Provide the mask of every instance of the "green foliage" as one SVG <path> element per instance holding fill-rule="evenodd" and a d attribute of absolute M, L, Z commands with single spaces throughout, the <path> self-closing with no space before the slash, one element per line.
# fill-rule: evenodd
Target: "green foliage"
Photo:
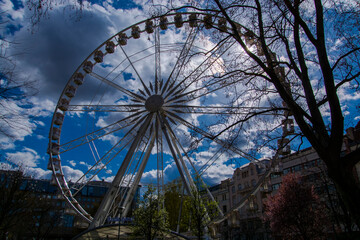
<path fill-rule="evenodd" d="M 181 211 L 180 224 L 179 232 L 186 232 L 190 230 L 200 239 L 205 233 L 206 226 L 212 219 L 218 215 L 217 204 L 216 202 L 208 200 L 204 191 L 197 190 L 206 188 L 200 183 L 200 179 L 197 177 L 195 180 L 195 184 L 199 187 L 194 187 L 191 192 L 192 197 L 183 190 L 183 185 L 180 179 L 177 179 L 170 183 L 166 186 L 165 195 L 165 207 L 169 214 L 169 228 L 176 232 L 178 223 L 180 211 L 181 203 L 182 201 L 182 207 Z"/>
<path fill-rule="evenodd" d="M 217 208 L 217 202 L 206 199 L 204 195 L 195 188 L 192 188 L 192 195 L 185 204 L 185 209 L 189 212 L 190 216 L 190 224 L 191 230 L 196 237 L 200 240 L 206 234 L 207 226 L 214 217 L 216 217 L 218 213 Z"/>
<path fill-rule="evenodd" d="M 176 232 L 178 223 L 181 204 L 182 199 L 180 198 L 183 198 L 183 205 L 184 207 L 184 202 L 187 201 L 188 196 L 185 196 L 183 192 L 183 187 L 180 179 L 175 179 L 175 180 L 166 185 L 164 196 L 164 202 L 165 208 L 168 213 L 169 226 L 170 227 L 168 228 Z M 187 231 L 188 227 L 189 219 L 189 215 L 182 206 L 181 213 L 180 223 L 180 227 L 179 231 L 182 232 Z"/>
<path fill-rule="evenodd" d="M 157 237 L 162 235 L 168 231 L 168 215 L 166 211 L 163 207 L 163 203 L 164 199 L 163 196 L 156 194 L 156 190 L 153 186 L 149 186 L 143 197 L 143 198 L 140 202 L 138 209 L 135 210 L 134 215 L 134 225 L 133 229 L 134 233 L 134 237 L 142 236 L 144 239 L 151 240 Z"/>

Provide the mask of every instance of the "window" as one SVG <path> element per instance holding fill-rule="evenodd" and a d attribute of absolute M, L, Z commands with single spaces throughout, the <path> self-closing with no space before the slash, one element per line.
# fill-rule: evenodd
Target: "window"
<path fill-rule="evenodd" d="M 254 169 L 252 167 L 250 170 L 250 174 L 253 175 L 254 175 Z"/>
<path fill-rule="evenodd" d="M 81 194 L 84 196 L 87 195 L 87 190 L 88 186 L 86 186 L 81 190 Z"/>
<path fill-rule="evenodd" d="M 241 190 L 242 188 L 242 184 L 238 184 L 238 190 Z"/>
<path fill-rule="evenodd" d="M 222 198 L 223 201 L 226 200 L 226 194 L 224 194 L 223 193 Z"/>
<path fill-rule="evenodd" d="M 271 173 L 270 178 L 272 179 L 277 178 L 281 176 L 281 173 Z"/>
<path fill-rule="evenodd" d="M 279 189 L 281 184 L 280 183 L 272 185 L 272 189 L 275 190 Z"/>
<path fill-rule="evenodd" d="M 242 171 L 242 178 L 245 178 L 249 176 L 249 172 L 248 171 L 244 171 L 243 173 Z"/>
<path fill-rule="evenodd" d="M 225 205 L 223 205 L 223 213 L 227 212 L 227 206 Z"/>
<path fill-rule="evenodd" d="M 90 186 L 88 188 L 88 196 L 93 196 L 94 194 L 94 187 Z"/>
<path fill-rule="evenodd" d="M 232 186 L 232 193 L 235 193 L 235 186 Z"/>
<path fill-rule="evenodd" d="M 254 179 L 251 180 L 251 185 L 254 186 L 256 185 L 256 180 Z"/>
<path fill-rule="evenodd" d="M 293 168 L 294 172 L 302 171 L 301 170 L 301 165 L 298 165 Z"/>

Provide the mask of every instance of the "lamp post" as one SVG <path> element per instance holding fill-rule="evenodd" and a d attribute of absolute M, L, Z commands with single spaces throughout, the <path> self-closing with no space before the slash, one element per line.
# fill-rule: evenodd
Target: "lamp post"
<path fill-rule="evenodd" d="M 124 209 L 124 207 L 123 206 L 119 206 L 119 220 L 118 235 L 118 240 L 120 239 L 120 231 L 121 223 L 122 213 Z"/>

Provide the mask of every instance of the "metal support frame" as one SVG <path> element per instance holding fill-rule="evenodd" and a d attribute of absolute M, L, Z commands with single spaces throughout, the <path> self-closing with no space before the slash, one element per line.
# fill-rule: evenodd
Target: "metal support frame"
<path fill-rule="evenodd" d="M 147 117 L 145 121 L 141 126 L 133 142 L 122 163 L 120 168 L 115 177 L 100 206 L 93 220 L 90 225 L 90 228 L 93 228 L 99 226 L 104 223 L 109 212 L 112 206 L 114 200 L 120 188 L 120 184 L 123 177 L 136 148 L 145 134 L 153 116 L 151 112 Z"/>

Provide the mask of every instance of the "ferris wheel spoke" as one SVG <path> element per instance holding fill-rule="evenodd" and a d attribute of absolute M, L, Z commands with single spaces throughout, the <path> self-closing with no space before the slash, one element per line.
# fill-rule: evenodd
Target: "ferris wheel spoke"
<path fill-rule="evenodd" d="M 168 128 L 166 125 L 166 120 L 163 116 L 161 119 L 162 129 L 163 134 L 170 150 L 177 167 L 178 170 L 180 174 L 180 176 L 185 186 L 186 191 L 187 189 L 188 194 L 192 195 L 192 187 L 189 182 L 189 181 L 185 175 L 183 169 L 182 165 L 180 162 L 178 157 L 179 157 L 177 153 L 170 137 L 168 133 Z"/>
<path fill-rule="evenodd" d="M 159 86 L 161 79 L 161 64 L 160 45 L 160 35 L 159 28 L 155 28 L 154 39 L 155 37 L 155 81 L 154 85 L 155 90 L 155 94 L 158 94 Z"/>
<path fill-rule="evenodd" d="M 229 77 L 225 78 L 220 78 L 205 85 L 184 93 L 176 95 L 167 101 L 167 103 L 184 103 L 189 102 L 202 97 L 207 96 L 212 93 L 226 88 L 227 87 L 234 85 L 243 80 L 240 78 L 233 81 L 229 81 L 225 80 Z"/>
<path fill-rule="evenodd" d="M 69 105 L 67 111 L 86 112 L 135 112 L 139 112 L 137 111 L 145 112 L 145 110 L 141 111 L 141 108 L 144 108 L 144 104 L 127 104 L 125 105 Z"/>
<path fill-rule="evenodd" d="M 179 156 L 179 159 L 187 178 L 190 180 L 190 184 L 193 188 L 194 184 L 190 175 L 183 159 L 183 155 L 180 152 L 180 151 L 178 147 L 179 144 L 182 150 L 183 148 L 178 140 L 176 142 L 177 138 L 176 135 L 172 129 L 170 125 L 166 119 L 165 120 L 165 124 L 169 132 L 169 134 L 170 138 L 178 156 Z M 184 154 L 186 153 L 184 152 L 183 152 Z"/>
<path fill-rule="evenodd" d="M 184 125 L 190 129 L 196 132 L 204 137 L 209 139 L 217 143 L 221 146 L 233 152 L 250 161 L 258 161 L 258 160 L 245 152 L 237 148 L 225 141 L 212 134 L 207 131 L 201 129 L 197 127 L 180 117 L 180 116 L 173 114 L 172 117 L 176 118 L 178 122 L 182 123 Z"/>
<path fill-rule="evenodd" d="M 140 81 L 143 87 L 148 95 L 149 97 L 151 94 L 149 90 L 142 79 L 140 75 L 136 69 L 133 63 L 130 58 L 127 54 L 123 47 L 120 44 L 120 48 L 126 57 L 136 74 Z"/>
<path fill-rule="evenodd" d="M 77 180 L 74 185 L 76 185 L 80 183 L 85 179 L 86 181 L 87 176 L 91 174 L 91 179 L 97 175 L 102 169 L 122 151 L 136 136 L 132 133 L 137 131 L 137 129 L 138 125 L 142 122 L 146 116 L 145 116 L 139 120 L 110 150 L 105 153 L 103 157 L 102 157 L 93 165 L 88 169 L 86 173 Z M 102 163 L 105 162 L 105 164 L 101 165 L 100 164 Z"/>
<path fill-rule="evenodd" d="M 94 72 L 91 72 L 90 75 L 100 80 L 114 88 L 120 91 L 128 96 L 130 96 L 135 98 L 142 102 L 146 101 L 146 99 L 141 96 L 130 91 L 109 80 L 99 75 Z"/>
<path fill-rule="evenodd" d="M 199 30 L 198 28 L 192 28 L 183 46 L 179 56 L 165 84 L 163 89 L 162 90 L 162 95 L 164 95 L 166 91 L 171 91 L 171 89 L 179 75 L 181 71 L 185 65 L 187 58 L 188 60 L 188 55 L 190 50 L 193 45 L 194 41 Z"/>
<path fill-rule="evenodd" d="M 60 154 L 68 151 L 87 143 L 89 143 L 97 139 L 99 139 L 107 135 L 108 135 L 132 125 L 135 121 L 139 119 L 141 113 L 136 113 L 131 115 L 102 128 L 92 132 L 84 135 L 80 137 L 60 145 Z"/>
<path fill-rule="evenodd" d="M 197 189 L 189 172 L 187 168 L 183 159 L 183 155 L 187 157 L 189 162 L 194 168 L 194 169 L 196 173 L 196 170 L 186 152 L 177 138 L 175 134 L 172 130 L 169 124 L 166 120 L 164 117 L 163 119 L 167 128 L 169 132 L 169 135 L 171 138 L 169 142 L 169 138 L 167 135 L 168 144 L 170 147 L 172 143 L 172 145 L 176 151 L 176 152 L 179 157 L 179 159 L 182 166 L 182 170 L 178 165 L 181 165 L 177 163 L 178 169 L 179 171 L 181 176 L 185 173 L 186 176 L 189 183 L 188 183 L 191 187 L 191 189 L 195 189 L 196 192 L 198 190 Z M 204 185 L 209 196 L 212 201 L 215 201 L 211 193 L 202 179 L 201 176 L 197 176 L 201 179 L 200 180 Z M 217 208 L 221 216 L 225 216 L 224 215 L 221 210 L 217 203 Z M 180 153 L 179 146 L 182 150 L 183 154 Z M 189 192 L 190 196 L 191 195 L 193 193 Z M 183 179 L 186 177 L 182 177 Z M 180 172 L 183 171 L 184 173 Z"/>
<path fill-rule="evenodd" d="M 127 194 L 126 198 L 124 202 L 124 210 L 122 214 L 122 216 L 126 216 L 131 206 L 131 202 L 134 197 L 136 190 L 137 189 L 140 182 L 141 177 L 144 171 L 149 158 L 152 150 L 154 146 L 156 134 L 153 131 L 152 134 L 151 140 L 147 147 L 145 154 L 142 160 L 138 170 L 135 177 L 134 181 L 131 186 Z"/>
<path fill-rule="evenodd" d="M 249 113 L 254 111 L 255 110 L 264 110 L 273 109 L 269 107 L 231 107 L 209 106 L 196 106 L 188 105 L 172 104 L 172 105 L 165 106 L 171 111 L 178 113 L 202 114 L 206 115 L 209 114 L 233 115 L 240 115 L 249 114 Z"/>
<path fill-rule="evenodd" d="M 150 138 L 148 138 L 145 143 L 143 140 L 144 144 L 139 144 L 134 152 L 134 154 L 131 159 L 129 163 L 128 167 L 124 176 L 120 183 L 121 188 L 118 190 L 117 194 L 114 198 L 113 202 L 119 203 L 118 206 L 114 206 L 110 208 L 110 211 L 108 215 L 117 216 L 118 216 L 118 210 L 124 206 L 126 206 L 127 199 L 124 199 L 130 194 L 134 194 L 130 188 L 133 188 L 134 185 L 137 186 L 139 185 L 134 182 L 136 181 L 135 177 L 136 175 L 139 171 L 139 165 L 143 163 L 142 159 L 145 152 L 149 144 Z"/>
<path fill-rule="evenodd" d="M 210 50 L 211 54 L 208 54 L 208 56 L 192 71 L 182 80 L 177 83 L 177 85 L 169 90 L 165 98 L 169 97 L 172 94 L 176 95 L 182 92 L 183 92 L 193 84 L 197 83 L 200 77 L 204 73 L 216 63 L 221 57 L 224 54 L 236 43 L 234 42 L 233 42 L 223 51 L 219 54 L 217 54 L 217 51 L 223 47 L 227 42 L 229 38 L 229 36 L 224 39 L 213 49 L 214 51 Z M 207 65 L 203 68 L 202 68 L 205 64 Z M 185 84 L 187 80 L 188 84 Z"/>
<path fill-rule="evenodd" d="M 135 137 L 128 138 L 124 137 L 121 140 L 100 159 L 85 172 L 75 183 L 73 188 L 72 189 L 76 191 L 73 195 L 74 196 L 78 194 L 82 189 L 84 187 L 96 176 L 109 164 L 112 160 L 130 144 L 135 138 Z"/>
<path fill-rule="evenodd" d="M 115 145 L 101 158 L 84 173 L 74 184 L 72 189 L 74 190 L 73 196 L 75 196 L 90 182 L 109 164 L 112 160 L 130 144 L 132 139 L 130 139 L 126 142 L 121 140 Z"/>

